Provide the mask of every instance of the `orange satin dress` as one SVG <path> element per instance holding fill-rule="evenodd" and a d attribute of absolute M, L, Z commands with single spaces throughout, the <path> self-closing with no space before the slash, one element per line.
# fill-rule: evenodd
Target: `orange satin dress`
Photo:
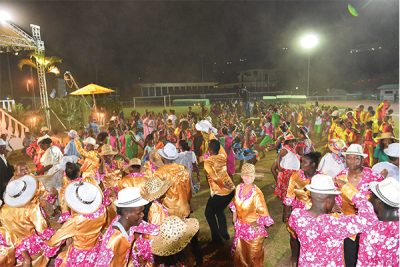
<path fill-rule="evenodd" d="M 210 188 L 210 192 L 211 196 L 215 195 L 224 196 L 228 195 L 235 189 L 235 185 L 233 183 L 231 177 L 227 174 L 226 156 L 225 152 L 220 154 L 211 156 L 204 161 L 204 168 L 206 172 L 207 176 L 207 180 Z"/>
<path fill-rule="evenodd" d="M 159 178 L 163 180 L 168 180 L 172 182 L 171 186 L 166 193 L 164 198 L 161 203 L 167 208 L 169 215 L 174 215 L 179 217 L 184 218 L 188 217 L 190 213 L 190 201 L 192 196 L 191 189 L 190 175 L 186 168 L 182 165 L 174 163 L 168 164 L 161 167 L 154 173 L 154 176 Z"/>
<path fill-rule="evenodd" d="M 126 261 L 126 255 L 132 245 L 132 243 L 127 240 L 119 230 L 115 229 L 114 228 L 114 232 L 110 238 L 110 239 L 107 244 L 107 248 L 111 250 L 114 254 L 110 263 L 109 267 L 117 267 L 126 266 L 127 262 Z"/>
<path fill-rule="evenodd" d="M 161 225 L 164 220 L 168 217 L 168 212 L 166 208 L 162 206 L 162 204 L 157 201 L 153 201 L 153 202 L 150 207 L 148 214 L 148 218 L 147 222 L 151 224 L 154 224 Z"/>
<path fill-rule="evenodd" d="M 9 233 L 6 228 L 2 227 L 0 227 L 0 234 L 3 240 L 2 239 L 3 243 L 5 240 L 5 244 L 1 245 L 0 246 L 0 266 L 5 267 L 10 267 L 14 266 L 15 262 L 15 249 Z"/>
<path fill-rule="evenodd" d="M 234 266 L 249 266 L 259 267 L 264 266 L 264 250 L 263 243 L 266 236 L 268 235 L 265 229 L 265 226 L 269 226 L 273 224 L 273 221 L 269 214 L 267 206 L 262 192 L 255 184 L 254 187 L 246 196 L 242 195 L 240 188 L 243 184 L 239 184 L 236 188 L 235 196 L 230 207 L 236 212 L 235 233 L 235 243 L 237 240 L 234 256 Z M 259 233 L 256 237 L 250 240 L 247 240 L 243 238 L 236 238 L 238 230 L 237 225 L 238 221 L 242 224 L 247 226 Z"/>
<path fill-rule="evenodd" d="M 77 150 L 82 157 L 84 157 L 84 161 L 81 167 L 82 177 L 84 178 L 89 176 L 91 177 L 95 177 L 95 175 L 99 168 L 100 164 L 100 159 L 97 150 L 90 151 L 86 151 L 82 146 L 80 141 L 78 139 L 74 139 L 75 144 Z"/>
<path fill-rule="evenodd" d="M 146 175 L 140 175 L 134 176 L 135 172 L 133 175 L 128 175 L 124 176 L 121 180 L 118 181 L 118 189 L 119 191 L 125 188 L 130 187 L 141 187 L 147 182 L 148 178 L 148 176 Z M 138 173 L 136 174 L 140 174 L 142 173 Z"/>
<path fill-rule="evenodd" d="M 9 232 L 12 243 L 16 248 L 24 239 L 38 233 L 42 233 L 46 230 L 48 226 L 46 221 L 41 212 L 39 204 L 34 202 L 30 202 L 24 206 L 17 208 L 11 207 L 7 205 L 2 206 L 0 210 L 0 220 L 3 227 Z M 32 266 L 38 267 L 47 266 L 49 259 L 42 253 L 32 256 Z M 21 265 L 19 263 L 17 266 Z"/>
<path fill-rule="evenodd" d="M 68 247 L 67 251 L 61 252 L 57 257 L 63 260 L 61 266 L 66 266 L 69 259 L 68 257 L 71 251 L 72 247 L 78 250 L 90 250 L 94 248 L 98 245 L 98 239 L 101 233 L 101 229 L 103 228 L 106 221 L 106 216 L 105 208 L 100 207 L 104 210 L 100 214 L 92 219 L 87 218 L 75 212 L 72 217 L 63 224 L 50 239 L 47 243 L 49 247 L 56 247 L 61 245 L 63 241 L 69 238 L 72 238 L 72 244 Z"/>
<path fill-rule="evenodd" d="M 284 204 L 288 206 L 293 206 L 293 210 L 295 208 L 304 208 L 308 209 L 311 207 L 311 203 L 310 192 L 304 188 L 306 185 L 310 184 L 311 180 L 304 177 L 299 173 L 303 170 L 300 170 L 295 172 L 291 175 L 288 187 L 286 196 L 284 200 Z"/>

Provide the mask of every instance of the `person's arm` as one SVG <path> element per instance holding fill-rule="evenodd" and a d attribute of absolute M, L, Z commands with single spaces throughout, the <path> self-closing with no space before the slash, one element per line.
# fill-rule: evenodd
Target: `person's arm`
<path fill-rule="evenodd" d="M 82 157 L 87 158 L 92 158 L 93 160 L 93 155 L 95 154 L 90 153 L 83 148 L 81 142 L 80 142 L 78 137 L 77 136 L 74 140 L 75 145 L 78 152 Z"/>
<path fill-rule="evenodd" d="M 294 192 L 295 187 L 296 183 L 296 175 L 295 173 L 291 175 L 288 187 L 286 196 L 283 201 L 284 207 L 284 211 L 283 218 L 284 222 L 287 222 L 290 216 L 292 209 L 292 203 L 296 196 Z"/>
<path fill-rule="evenodd" d="M 268 227 L 275 223 L 269 213 L 265 200 L 264 196 L 262 192 L 262 191 L 257 188 L 256 189 L 256 194 L 255 199 L 256 211 L 258 218 L 256 222 L 258 226 L 265 227 L 263 226 Z"/>
<path fill-rule="evenodd" d="M 286 149 L 281 149 L 278 155 L 277 160 L 277 166 L 276 166 L 278 170 L 278 171 L 282 171 L 282 169 L 280 165 L 281 159 L 288 153 Z"/>

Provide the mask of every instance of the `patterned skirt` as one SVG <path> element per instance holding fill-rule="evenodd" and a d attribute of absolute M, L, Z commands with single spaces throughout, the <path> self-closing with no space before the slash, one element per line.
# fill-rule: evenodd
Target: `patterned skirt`
<path fill-rule="evenodd" d="M 283 201 L 284 198 L 286 197 L 288 185 L 290 180 L 291 175 L 297 170 L 293 170 L 283 169 L 284 170 L 278 173 L 278 174 L 276 187 L 274 193 L 277 196 Z"/>

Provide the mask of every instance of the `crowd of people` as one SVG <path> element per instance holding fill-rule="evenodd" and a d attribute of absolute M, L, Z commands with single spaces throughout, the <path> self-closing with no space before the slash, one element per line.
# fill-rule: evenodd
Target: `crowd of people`
<path fill-rule="evenodd" d="M 112 116 L 103 130 L 94 120 L 85 128 L 69 131 L 65 145 L 57 136 L 51 136 L 48 128 L 42 127 L 38 137 L 27 136 L 24 151 L 33 162 L 18 162 L 14 166 L 7 161 L 7 138 L 0 138 L 0 188 L 2 199 L 0 211 L 0 266 L 47 266 L 51 260 L 57 266 L 202 266 L 203 254 L 198 238 L 200 227 L 198 219 L 193 217 L 192 197 L 202 191 L 210 189 L 204 214 L 210 230 L 210 245 L 217 249 L 231 240 L 224 211 L 231 210 L 233 219 L 232 264 L 236 266 L 265 266 L 264 243 L 268 234 L 267 228 L 275 223 L 269 212 L 263 191 L 254 183 L 256 176 L 265 178 L 265 174 L 255 172 L 259 160 L 271 161 L 271 172 L 275 180 L 274 193 L 282 204 L 282 220 L 287 226 L 292 266 L 399 266 L 399 211 L 400 196 L 399 173 L 399 144 L 394 132 L 393 111 L 387 101 L 365 111 L 363 105 L 341 111 L 337 107 L 317 104 L 311 105 L 268 104 L 261 102 L 242 104 L 238 102 L 215 103 L 208 109 L 203 105 L 199 114 L 189 107 L 186 113 L 178 114 L 173 110 L 158 113 L 146 110 L 143 114 L 133 111 L 128 118 L 122 113 Z M 208 189 L 200 188 L 202 173 L 207 177 Z M 234 174 L 240 175 L 241 183 L 234 185 Z"/>

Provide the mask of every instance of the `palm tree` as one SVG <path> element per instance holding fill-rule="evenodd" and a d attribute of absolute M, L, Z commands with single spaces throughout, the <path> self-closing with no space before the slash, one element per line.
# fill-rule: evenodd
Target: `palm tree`
<path fill-rule="evenodd" d="M 46 57 L 33 53 L 29 55 L 29 58 L 21 59 L 18 64 L 19 69 L 22 70 L 24 66 L 29 66 L 36 69 L 37 68 L 37 64 L 42 65 L 44 65 L 46 73 L 52 73 L 58 76 L 61 73 L 56 65 L 58 63 L 62 63 L 62 59 L 61 58 L 52 56 L 53 57 Z"/>

